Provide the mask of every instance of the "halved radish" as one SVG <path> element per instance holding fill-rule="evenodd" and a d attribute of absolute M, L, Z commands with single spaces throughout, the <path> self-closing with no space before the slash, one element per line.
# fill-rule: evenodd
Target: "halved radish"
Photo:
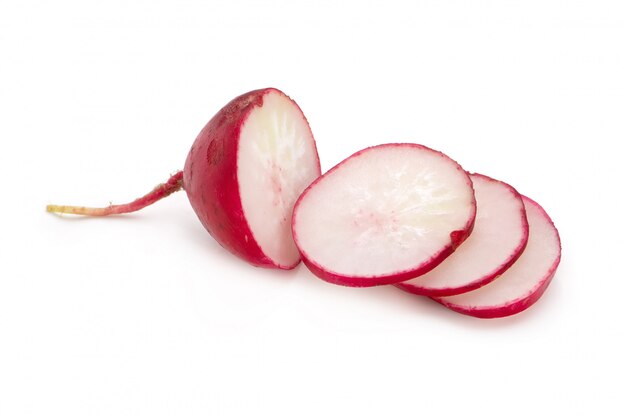
<path fill-rule="evenodd" d="M 194 210 L 207 231 L 225 248 L 253 265 L 286 269 L 294 268 L 301 260 L 291 234 L 291 221 L 293 206 L 300 193 L 321 174 L 315 142 L 307 121 L 297 104 L 282 92 L 273 87 L 249 92 L 234 99 L 225 106 L 210 120 L 197 137 L 187 157 L 184 170 L 173 174 L 167 182 L 160 184 L 149 193 L 129 203 L 99 208 L 52 205 L 46 206 L 49 212 L 96 216 L 106 216 L 137 211 L 177 191 L 184 189 Z"/>
<path fill-rule="evenodd" d="M 215 115 L 198 136 L 189 153 L 184 170 L 184 186 L 192 206 L 204 226 L 221 245 L 254 265 L 290 269 L 299 263 L 300 257 L 291 235 L 291 221 L 293 206 L 302 191 L 321 174 L 315 142 L 307 121 L 297 104 L 277 89 L 265 89 L 250 92 L 234 99 Z"/>
<path fill-rule="evenodd" d="M 386 144 L 365 149 L 351 156 L 326 173 L 305 190 L 294 207 L 293 224 L 294 239 L 304 262 L 314 274 L 329 282 L 350 286 L 371 286 L 401 282 L 429 271 L 454 251 L 468 237 L 474 223 L 476 205 L 471 181 L 467 173 L 454 161 L 440 152 L 415 144 Z"/>
<path fill-rule="evenodd" d="M 449 297 L 435 298 L 436 301 L 457 312 L 481 318 L 494 318 L 512 315 L 527 309 L 539 299 L 550 283 L 560 262 L 561 252 L 560 238 L 558 232 L 549 216 L 540 205 L 527 197 L 523 197 L 529 226 L 529 239 L 525 250 L 516 262 L 503 274 L 496 280 L 482 287 L 470 292 Z"/>
<path fill-rule="evenodd" d="M 399 288 L 415 294 L 431 296 L 449 296 L 463 293 L 480 287 L 492 281 L 509 268 L 519 257 L 527 244 L 528 236 L 528 224 L 522 199 L 516 190 L 507 184 L 479 174 L 470 174 L 475 192 L 477 207 L 476 219 L 472 233 L 460 248 L 433 270 L 417 278 L 397 284 Z"/>

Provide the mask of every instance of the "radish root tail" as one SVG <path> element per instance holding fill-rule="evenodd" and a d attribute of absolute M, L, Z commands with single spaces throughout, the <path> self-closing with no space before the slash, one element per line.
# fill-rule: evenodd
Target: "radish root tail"
<path fill-rule="evenodd" d="M 149 193 L 127 204 L 114 205 L 112 204 L 107 207 L 97 208 L 77 206 L 59 205 L 46 205 L 46 211 L 51 213 L 81 215 L 88 216 L 104 216 L 129 213 L 140 210 L 164 198 L 177 191 L 183 189 L 183 172 L 179 171 L 169 177 L 167 182 L 159 184 Z"/>

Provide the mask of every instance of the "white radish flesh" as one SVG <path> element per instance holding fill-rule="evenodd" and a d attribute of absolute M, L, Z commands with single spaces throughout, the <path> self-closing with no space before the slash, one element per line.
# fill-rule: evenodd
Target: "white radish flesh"
<path fill-rule="evenodd" d="M 351 156 L 314 182 L 302 195 L 294 207 L 293 228 L 294 239 L 306 265 L 319 277 L 333 283 L 351 286 L 369 286 L 395 283 L 415 277 L 432 269 L 456 249 L 471 231 L 476 213 L 474 194 L 469 176 L 456 162 L 439 152 L 416 144 L 387 144 L 366 149 Z"/>
<path fill-rule="evenodd" d="M 417 278 L 397 284 L 399 288 L 415 294 L 431 296 L 447 296 L 459 294 L 476 289 L 494 280 L 505 271 L 518 259 L 525 247 L 528 239 L 528 224 L 522 199 L 515 189 L 507 184 L 479 174 L 471 174 L 477 205 L 476 219 L 472 233 L 464 243 L 450 256 L 433 270 Z"/>
<path fill-rule="evenodd" d="M 528 197 L 523 197 L 529 226 L 529 239 L 525 250 L 516 262 L 507 271 L 494 281 L 482 287 L 468 293 L 434 299 L 454 311 L 481 318 L 493 318 L 507 316 L 518 313 L 528 308 L 539 299 L 551 281 L 560 262 L 561 252 L 560 238 L 557 230 L 549 217 L 542 207 Z"/>
<path fill-rule="evenodd" d="M 243 211 L 253 236 L 263 253 L 281 267 L 290 268 L 299 262 L 300 258 L 291 236 L 291 222 L 293 207 L 298 197 L 307 186 L 321 174 L 314 140 L 307 121 L 297 105 L 286 96 L 278 92 L 270 92 L 264 96 L 263 106 L 255 108 L 248 116 L 241 129 L 237 161 L 237 173 Z"/>

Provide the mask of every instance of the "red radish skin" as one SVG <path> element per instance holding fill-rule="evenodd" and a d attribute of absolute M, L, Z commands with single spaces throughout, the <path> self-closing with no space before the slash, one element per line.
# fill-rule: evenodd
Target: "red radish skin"
<path fill-rule="evenodd" d="M 248 113 L 256 106 L 261 106 L 264 93 L 268 90 L 256 90 L 235 98 L 216 114 L 200 133 L 191 148 L 184 167 L 185 188 L 190 202 L 200 221 L 211 235 L 223 246 L 239 257 L 255 265 L 271 267 L 275 264 L 262 251 L 253 238 L 243 211 L 237 178 L 237 149 L 240 141 L 230 139 L 238 137 L 243 123 Z"/>
<path fill-rule="evenodd" d="M 477 214 L 473 232 L 463 246 L 433 270 L 417 278 L 396 284 L 398 288 L 413 294 L 435 297 L 451 296 L 471 291 L 489 283 L 497 278 L 513 265 L 523 252 L 528 240 L 529 228 L 522 198 L 514 188 L 507 184 L 484 175 L 474 173 L 469 176 L 473 180 L 477 201 Z M 476 259 L 483 259 L 487 249 L 492 256 L 502 256 L 497 252 L 511 248 L 501 257 L 495 258 L 495 265 L 475 265 L 473 270 L 467 265 Z M 502 218 L 515 221 L 513 230 L 503 230 Z M 494 226 L 484 223 L 493 220 L 499 228 L 495 231 Z M 508 210 L 504 212 L 497 212 L 493 203 L 497 204 L 499 209 Z M 510 241 L 515 231 L 516 241 Z M 509 204 L 502 207 L 503 201 Z M 482 205 L 479 197 L 483 197 Z M 514 242 L 515 246 L 509 244 Z"/>
<path fill-rule="evenodd" d="M 149 194 L 128 204 L 117 205 L 101 208 L 49 205 L 48 212 L 101 216 L 128 213 L 141 209 L 178 190 L 184 189 L 195 212 L 206 230 L 225 248 L 237 256 L 256 266 L 291 270 L 299 263 L 300 259 L 291 234 L 291 213 L 297 197 L 313 180 L 321 175 L 320 164 L 314 139 L 306 118 L 296 103 L 278 89 L 267 88 L 248 92 L 234 99 L 221 109 L 200 132 L 189 152 L 183 171 L 175 174 L 165 183 L 158 186 Z M 260 191 L 254 189 L 257 176 L 266 188 Z M 254 212 L 257 205 L 255 199 L 258 195 L 262 213 Z M 241 191 L 243 186 L 253 190 L 244 196 Z M 256 219 L 256 230 L 250 224 L 250 218 Z M 271 216 L 281 216 L 277 220 Z M 246 164 L 254 165 L 250 169 Z"/>
<path fill-rule="evenodd" d="M 497 280 L 474 291 L 450 297 L 432 298 L 448 308 L 459 313 L 483 319 L 498 318 L 514 315 L 527 309 L 539 300 L 550 284 L 555 274 L 561 259 L 561 244 L 559 234 L 551 219 L 542 207 L 530 198 L 522 196 L 527 211 L 530 230 L 529 241 L 527 247 L 516 263 Z M 519 284 L 521 278 L 534 280 L 530 283 L 535 283 L 530 290 L 506 300 L 496 297 L 490 302 L 485 301 L 497 286 L 503 287 L 513 280 L 517 279 Z M 541 263 L 546 263 L 546 267 L 537 272 L 537 276 L 528 275 L 520 276 L 520 270 L 525 267 L 532 267 Z M 541 236 L 533 236 L 533 230 L 538 231 L 541 227 Z M 479 294 L 483 294 L 482 299 L 475 297 Z M 553 250 L 554 255 L 550 254 Z M 515 285 L 514 281 L 511 285 Z"/>
<path fill-rule="evenodd" d="M 239 115 L 249 112 L 252 107 L 261 105 L 262 95 L 254 93 L 238 97 L 229 103 L 205 126 L 192 146 L 187 158 L 184 169 L 185 187 L 189 200 L 200 221 L 211 235 L 223 246 L 236 255 L 256 265 L 270 266 L 274 263 L 264 254 L 254 240 L 243 212 L 236 173 L 238 141 L 229 139 L 239 135 L 243 118 Z"/>
<path fill-rule="evenodd" d="M 467 173 L 454 161 L 442 153 L 421 145 L 402 143 L 394 143 L 375 146 L 360 151 L 341 162 L 311 184 L 302 194 L 294 207 L 294 214 L 292 224 L 294 240 L 300 251 L 303 262 L 316 276 L 330 283 L 354 287 L 365 287 L 392 284 L 407 280 L 428 272 L 434 268 L 453 252 L 460 245 L 467 239 L 473 228 L 476 211 L 476 206 L 471 181 Z M 458 174 L 464 178 L 464 184 L 471 196 L 468 203 L 467 220 L 460 228 L 449 232 L 449 242 L 442 246 L 440 250 L 414 267 L 385 274 L 374 274 L 366 276 L 358 276 L 339 273 L 323 266 L 314 260 L 303 246 L 301 237 L 299 234 L 298 213 L 308 194 L 319 184 L 327 178 L 340 170 L 350 161 L 370 152 L 388 148 L 403 149 L 407 151 L 418 149 L 446 160 L 453 165 Z"/>

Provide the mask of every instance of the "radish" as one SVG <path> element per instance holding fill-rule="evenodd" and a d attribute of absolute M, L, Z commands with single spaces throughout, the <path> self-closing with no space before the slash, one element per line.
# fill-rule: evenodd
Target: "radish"
<path fill-rule="evenodd" d="M 479 174 L 470 174 L 474 187 L 477 206 L 476 220 L 472 233 L 460 248 L 437 267 L 426 274 L 414 279 L 397 284 L 399 288 L 415 294 L 433 296 L 447 296 L 459 294 L 478 288 L 494 280 L 511 266 L 523 252 L 528 240 L 528 224 L 522 199 L 516 190 L 507 184 Z"/>
<path fill-rule="evenodd" d="M 545 291 L 552 279 L 560 262 L 561 252 L 560 238 L 558 232 L 549 216 L 540 205 L 527 197 L 523 197 L 529 226 L 529 238 L 526 248 L 520 257 L 507 271 L 494 281 L 482 287 L 470 292 L 449 297 L 436 298 L 435 300 L 447 307 L 460 313 L 481 318 L 494 318 L 512 315 L 525 310 L 537 301 Z"/>
<path fill-rule="evenodd" d="M 397 283 L 428 272 L 454 251 L 470 234 L 475 219 L 476 205 L 471 180 L 466 172 L 454 161 L 440 152 L 415 144 L 386 144 L 365 149 L 352 155 L 319 178 L 304 191 L 294 207 L 293 222 L 293 236 L 305 264 L 318 277 L 336 284 L 360 287 Z"/>
<path fill-rule="evenodd" d="M 176 173 L 165 183 L 157 186 L 152 192 L 130 203 L 99 208 L 49 205 L 46 209 L 50 212 L 98 216 L 127 213 L 137 211 L 180 189 L 184 189 L 194 210 L 207 231 L 224 247 L 239 257 L 256 266 L 291 269 L 299 263 L 300 258 L 291 233 L 291 220 L 294 203 L 303 190 L 322 173 L 313 135 L 305 117 L 296 103 L 278 89 L 268 88 L 246 93 L 234 99 L 219 111 L 202 130 L 190 150 L 183 170 Z"/>

